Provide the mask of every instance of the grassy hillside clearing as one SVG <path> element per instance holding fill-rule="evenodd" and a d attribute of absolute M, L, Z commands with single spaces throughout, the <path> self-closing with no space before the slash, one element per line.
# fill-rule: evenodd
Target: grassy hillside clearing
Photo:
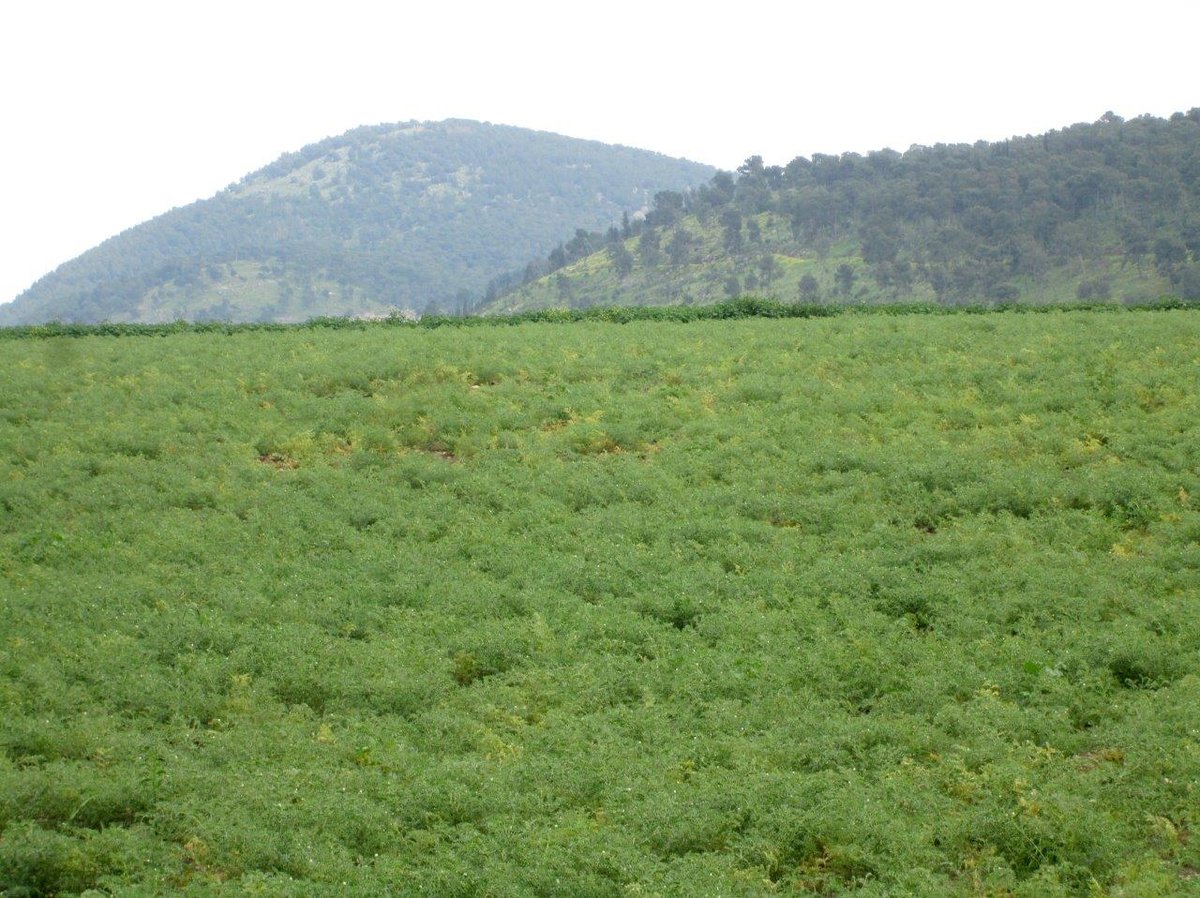
<path fill-rule="evenodd" d="M 749 218 L 759 236 L 736 254 L 727 252 L 720 223 L 687 217 L 672 232 L 687 234 L 687 249 L 672 261 L 665 256 L 651 267 L 638 261 L 623 273 L 616 261 L 616 243 L 506 293 L 483 309 L 488 314 L 515 314 L 537 309 L 588 309 L 618 304 L 643 306 L 708 304 L 727 301 L 731 296 L 749 293 L 785 302 L 799 301 L 832 305 L 876 305 L 902 303 L 978 304 L 986 300 L 980 296 L 942 297 L 925 281 L 877 281 L 856 240 L 844 239 L 814 247 L 796 243 L 786 218 L 768 211 Z M 1102 282 L 1111 301 L 1140 305 L 1179 291 L 1153 266 L 1116 254 L 1086 261 L 1071 260 L 1030 275 L 1016 275 L 1010 278 L 1015 296 L 1032 305 L 1079 303 L 1080 284 Z M 640 261 L 642 237 L 632 237 L 619 242 L 630 258 Z M 811 279 L 811 293 L 805 293 L 805 279 Z"/>

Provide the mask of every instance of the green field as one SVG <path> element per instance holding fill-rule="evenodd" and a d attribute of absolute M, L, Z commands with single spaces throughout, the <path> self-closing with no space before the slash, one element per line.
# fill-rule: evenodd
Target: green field
<path fill-rule="evenodd" d="M 377 327 L 0 340 L 0 895 L 723 896 L 1200 896 L 1200 313 L 1060 311 L 1036 314 L 854 315 L 818 319 L 556 324 L 436 329 Z"/>

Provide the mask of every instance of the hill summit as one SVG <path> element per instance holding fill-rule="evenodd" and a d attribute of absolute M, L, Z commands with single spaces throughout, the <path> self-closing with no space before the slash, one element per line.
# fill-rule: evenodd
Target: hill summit
<path fill-rule="evenodd" d="M 375 315 L 402 310 L 457 310 L 482 293 L 489 279 L 548 251 L 565 233 L 608 226 L 626 211 L 646 206 L 657 191 L 695 186 L 714 173 L 711 167 L 646 151 L 496 124 L 452 120 L 364 126 L 286 155 L 212 197 L 166 213 L 110 239 L 42 278 L 12 303 L 0 307 L 0 324 L 119 321 L 158 322 L 177 320 L 288 321 L 323 315 Z"/>

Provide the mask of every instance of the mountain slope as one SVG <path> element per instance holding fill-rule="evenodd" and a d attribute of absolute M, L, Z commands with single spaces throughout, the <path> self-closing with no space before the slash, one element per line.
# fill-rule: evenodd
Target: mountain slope
<path fill-rule="evenodd" d="M 0 307 L 0 325 L 53 320 L 92 322 L 104 320 L 157 322 L 177 319 L 284 320 L 405 308 L 421 311 L 432 304 L 448 308 L 480 294 L 489 278 L 548 250 L 556 240 L 578 228 L 602 228 L 627 210 L 644 206 L 656 191 L 697 185 L 714 172 L 710 167 L 645 151 L 505 126 L 455 120 L 363 127 L 288 154 L 211 198 L 174 210 L 116 236 L 41 279 L 13 303 Z"/>
<path fill-rule="evenodd" d="M 621 303 L 651 304 L 709 302 L 744 293 L 815 302 L 943 301 L 948 302 L 1100 300 L 1144 301 L 1168 294 L 1200 299 L 1200 109 L 1165 120 L 1146 116 L 1125 122 L 1110 113 L 1097 122 L 1004 142 L 913 148 L 903 154 L 890 151 L 795 159 L 785 167 L 767 166 L 754 156 L 734 174 L 719 173 L 706 185 L 684 194 L 661 193 L 647 217 L 608 233 L 581 233 L 520 275 L 493 281 L 485 312 Z"/>

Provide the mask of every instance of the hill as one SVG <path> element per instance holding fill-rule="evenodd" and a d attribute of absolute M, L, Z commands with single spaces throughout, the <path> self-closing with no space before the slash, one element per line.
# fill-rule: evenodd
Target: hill
<path fill-rule="evenodd" d="M 550 249 L 565 233 L 606 226 L 627 210 L 645 206 L 656 191 L 696 185 L 713 173 L 709 167 L 644 151 L 505 126 L 463 121 L 382 125 L 357 129 L 288 154 L 211 198 L 169 212 L 109 240 L 44 277 L 12 303 L 0 307 L 0 325 L 56 320 L 162 322 L 176 319 L 283 320 L 434 307 L 450 309 L 481 293 L 488 279 Z"/>
<path fill-rule="evenodd" d="M 0 336 L 0 887 L 2 895 L 679 896 L 1195 896 L 1200 861 L 1200 365 L 1200 312 L 1115 309 L 922 315 L 857 312 L 816 319 L 551 324 L 439 327 L 391 324 L 36 339 L 7 329 Z"/>
<path fill-rule="evenodd" d="M 495 312 L 562 306 L 578 308 L 608 304 L 706 303 L 745 293 L 811 302 L 874 302 L 1147 301 L 1168 294 L 1200 299 L 1200 109 L 1165 120 L 1148 116 L 1126 121 L 1108 113 L 1097 122 L 1003 142 L 914 147 L 902 154 L 893 151 L 800 157 L 784 166 L 768 166 L 758 157 L 690 192 L 660 192 L 649 214 L 603 232 L 580 232 L 541 261 L 491 283 L 484 311 Z"/>

